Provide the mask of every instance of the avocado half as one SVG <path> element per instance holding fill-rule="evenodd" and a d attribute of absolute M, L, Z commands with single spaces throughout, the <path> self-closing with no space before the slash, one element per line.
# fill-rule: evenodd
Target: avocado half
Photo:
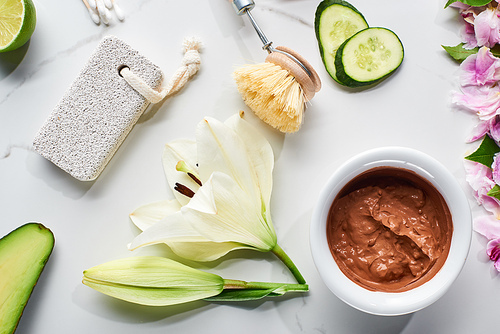
<path fill-rule="evenodd" d="M 23 311 L 44 267 L 48 260 L 53 249 L 55 241 L 53 233 L 47 228 L 39 223 L 27 223 L 0 239 L 0 334 L 14 333 L 16 329 Z"/>

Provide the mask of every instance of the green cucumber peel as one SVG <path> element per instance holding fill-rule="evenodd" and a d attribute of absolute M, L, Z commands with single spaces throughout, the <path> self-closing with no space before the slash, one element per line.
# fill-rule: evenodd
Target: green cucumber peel
<path fill-rule="evenodd" d="M 380 27 L 369 27 L 358 32 L 351 37 L 342 44 L 337 51 L 335 59 L 335 64 L 338 80 L 344 85 L 353 88 L 371 85 L 379 82 L 388 77 L 398 69 L 404 58 L 404 48 L 398 36 L 392 31 L 386 28 Z M 373 70 L 373 76 L 367 66 L 366 70 L 360 66 L 365 66 L 366 59 L 374 59 L 381 71 Z M 359 51 L 362 45 L 368 52 L 367 58 L 363 55 L 359 56 L 365 61 L 354 62 L 350 60 L 356 57 L 355 52 Z M 390 53 L 387 59 L 381 58 L 378 48 L 382 46 Z M 372 45 L 367 46 L 361 42 L 368 35 L 368 43 L 372 40 Z M 395 61 L 390 60 L 393 56 Z M 369 61 L 367 65 L 372 66 Z M 354 77 L 357 73 L 359 77 Z M 351 49 L 346 50 L 347 46 Z M 352 51 L 354 54 L 348 54 Z M 345 63 L 347 58 L 348 64 Z"/>
<path fill-rule="evenodd" d="M 358 31 L 368 27 L 368 24 L 362 13 L 349 3 L 343 0 L 323 0 L 318 6 L 315 13 L 315 19 L 314 23 L 315 33 L 318 44 L 321 57 L 326 70 L 335 81 L 342 84 L 337 78 L 336 73 L 336 69 L 334 64 L 336 51 L 343 42 Z"/>

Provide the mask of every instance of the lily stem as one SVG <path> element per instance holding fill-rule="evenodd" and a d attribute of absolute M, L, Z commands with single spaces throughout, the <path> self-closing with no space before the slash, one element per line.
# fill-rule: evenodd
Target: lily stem
<path fill-rule="evenodd" d="M 271 251 L 287 266 L 292 273 L 299 284 L 305 284 L 306 282 L 304 278 L 296 266 L 290 258 L 278 244 L 276 244 L 276 245 Z"/>
<path fill-rule="evenodd" d="M 249 282 L 238 280 L 224 279 L 224 289 L 260 289 L 264 290 L 281 288 L 285 291 L 308 291 L 308 284 L 294 284 L 282 283 L 260 282 Z"/>

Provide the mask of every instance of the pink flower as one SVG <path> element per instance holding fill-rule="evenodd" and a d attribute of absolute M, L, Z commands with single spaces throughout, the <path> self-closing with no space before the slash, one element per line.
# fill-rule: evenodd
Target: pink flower
<path fill-rule="evenodd" d="M 496 142 L 500 142 L 500 116 L 498 115 L 486 121 L 480 121 L 473 129 L 470 136 L 465 140 L 469 143 L 476 141 L 484 137 L 488 133 Z"/>
<path fill-rule="evenodd" d="M 489 240 L 486 249 L 487 254 L 494 263 L 495 269 L 500 272 L 500 203 L 497 199 L 487 195 L 487 193 L 495 184 L 492 178 L 492 173 L 491 169 L 479 163 L 467 161 L 465 163 L 466 174 L 467 172 L 466 180 L 473 189 L 473 193 L 479 204 L 484 206 L 492 215 L 479 217 L 474 220 L 474 230 L 484 236 Z"/>
<path fill-rule="evenodd" d="M 494 117 L 495 115 L 500 114 L 499 107 L 500 109 L 500 88 L 497 84 L 493 86 L 470 86 L 462 87 L 461 92 L 455 92 L 452 98 L 452 102 L 462 106 L 478 115 L 481 120 L 488 120 Z"/>
<path fill-rule="evenodd" d="M 466 180 L 473 190 L 473 194 L 479 205 L 481 205 L 489 212 L 493 214 L 495 218 L 500 219 L 500 201 L 495 198 L 488 195 L 487 194 L 496 184 L 493 179 L 492 170 L 486 166 L 476 162 L 465 160 L 464 165 L 466 173 Z"/>
<path fill-rule="evenodd" d="M 493 163 L 491 167 L 492 169 L 492 177 L 494 181 L 496 184 L 500 184 L 500 155 L 498 154 L 497 153 L 494 157 Z"/>
<path fill-rule="evenodd" d="M 468 49 L 472 49 L 478 46 L 478 41 L 477 43 L 474 27 L 474 20 L 476 15 L 473 8 L 469 7 L 461 10 L 461 15 L 464 21 L 464 27 L 460 32 L 462 40 L 465 43 L 464 48 Z"/>
<path fill-rule="evenodd" d="M 500 40 L 500 19 L 498 15 L 498 11 L 496 6 L 488 6 L 485 10 L 481 11 L 474 19 L 474 26 L 475 34 L 478 46 L 492 47 L 497 44 Z"/>
<path fill-rule="evenodd" d="M 481 47 L 477 54 L 470 55 L 461 63 L 460 68 L 462 72 L 460 76 L 460 81 L 462 86 L 473 85 L 479 86 L 480 85 L 491 85 L 496 83 L 500 78 L 500 59 L 494 56 L 487 47 Z"/>
<path fill-rule="evenodd" d="M 496 5 L 492 5 L 477 7 L 470 6 L 457 1 L 449 6 L 458 9 L 464 21 L 464 26 L 460 33 L 466 49 L 471 49 L 478 46 L 483 46 L 492 47 L 500 41 L 500 19 L 498 15 L 498 10 Z"/>
<path fill-rule="evenodd" d="M 484 216 L 475 219 L 474 223 L 474 227 L 475 231 L 481 234 L 486 237 L 489 241 L 486 248 L 487 255 L 488 255 L 491 261 L 494 261 L 494 266 L 496 270 L 500 272 L 500 221 L 491 216 Z"/>
<path fill-rule="evenodd" d="M 496 270 L 500 272 L 500 238 L 496 239 L 494 239 L 489 241 L 487 245 L 487 253 L 490 258 L 490 260 L 494 261 L 494 265 L 496 269 Z"/>

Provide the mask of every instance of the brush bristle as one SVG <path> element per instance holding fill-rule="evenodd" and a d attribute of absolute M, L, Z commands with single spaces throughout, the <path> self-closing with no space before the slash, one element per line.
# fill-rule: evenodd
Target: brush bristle
<path fill-rule="evenodd" d="M 275 64 L 266 62 L 261 64 L 247 65 L 236 70 L 233 74 L 235 80 L 239 91 L 244 101 L 260 119 L 282 132 L 289 133 L 298 131 L 302 123 L 305 106 L 305 96 L 300 84 L 295 79 L 288 71 Z"/>

